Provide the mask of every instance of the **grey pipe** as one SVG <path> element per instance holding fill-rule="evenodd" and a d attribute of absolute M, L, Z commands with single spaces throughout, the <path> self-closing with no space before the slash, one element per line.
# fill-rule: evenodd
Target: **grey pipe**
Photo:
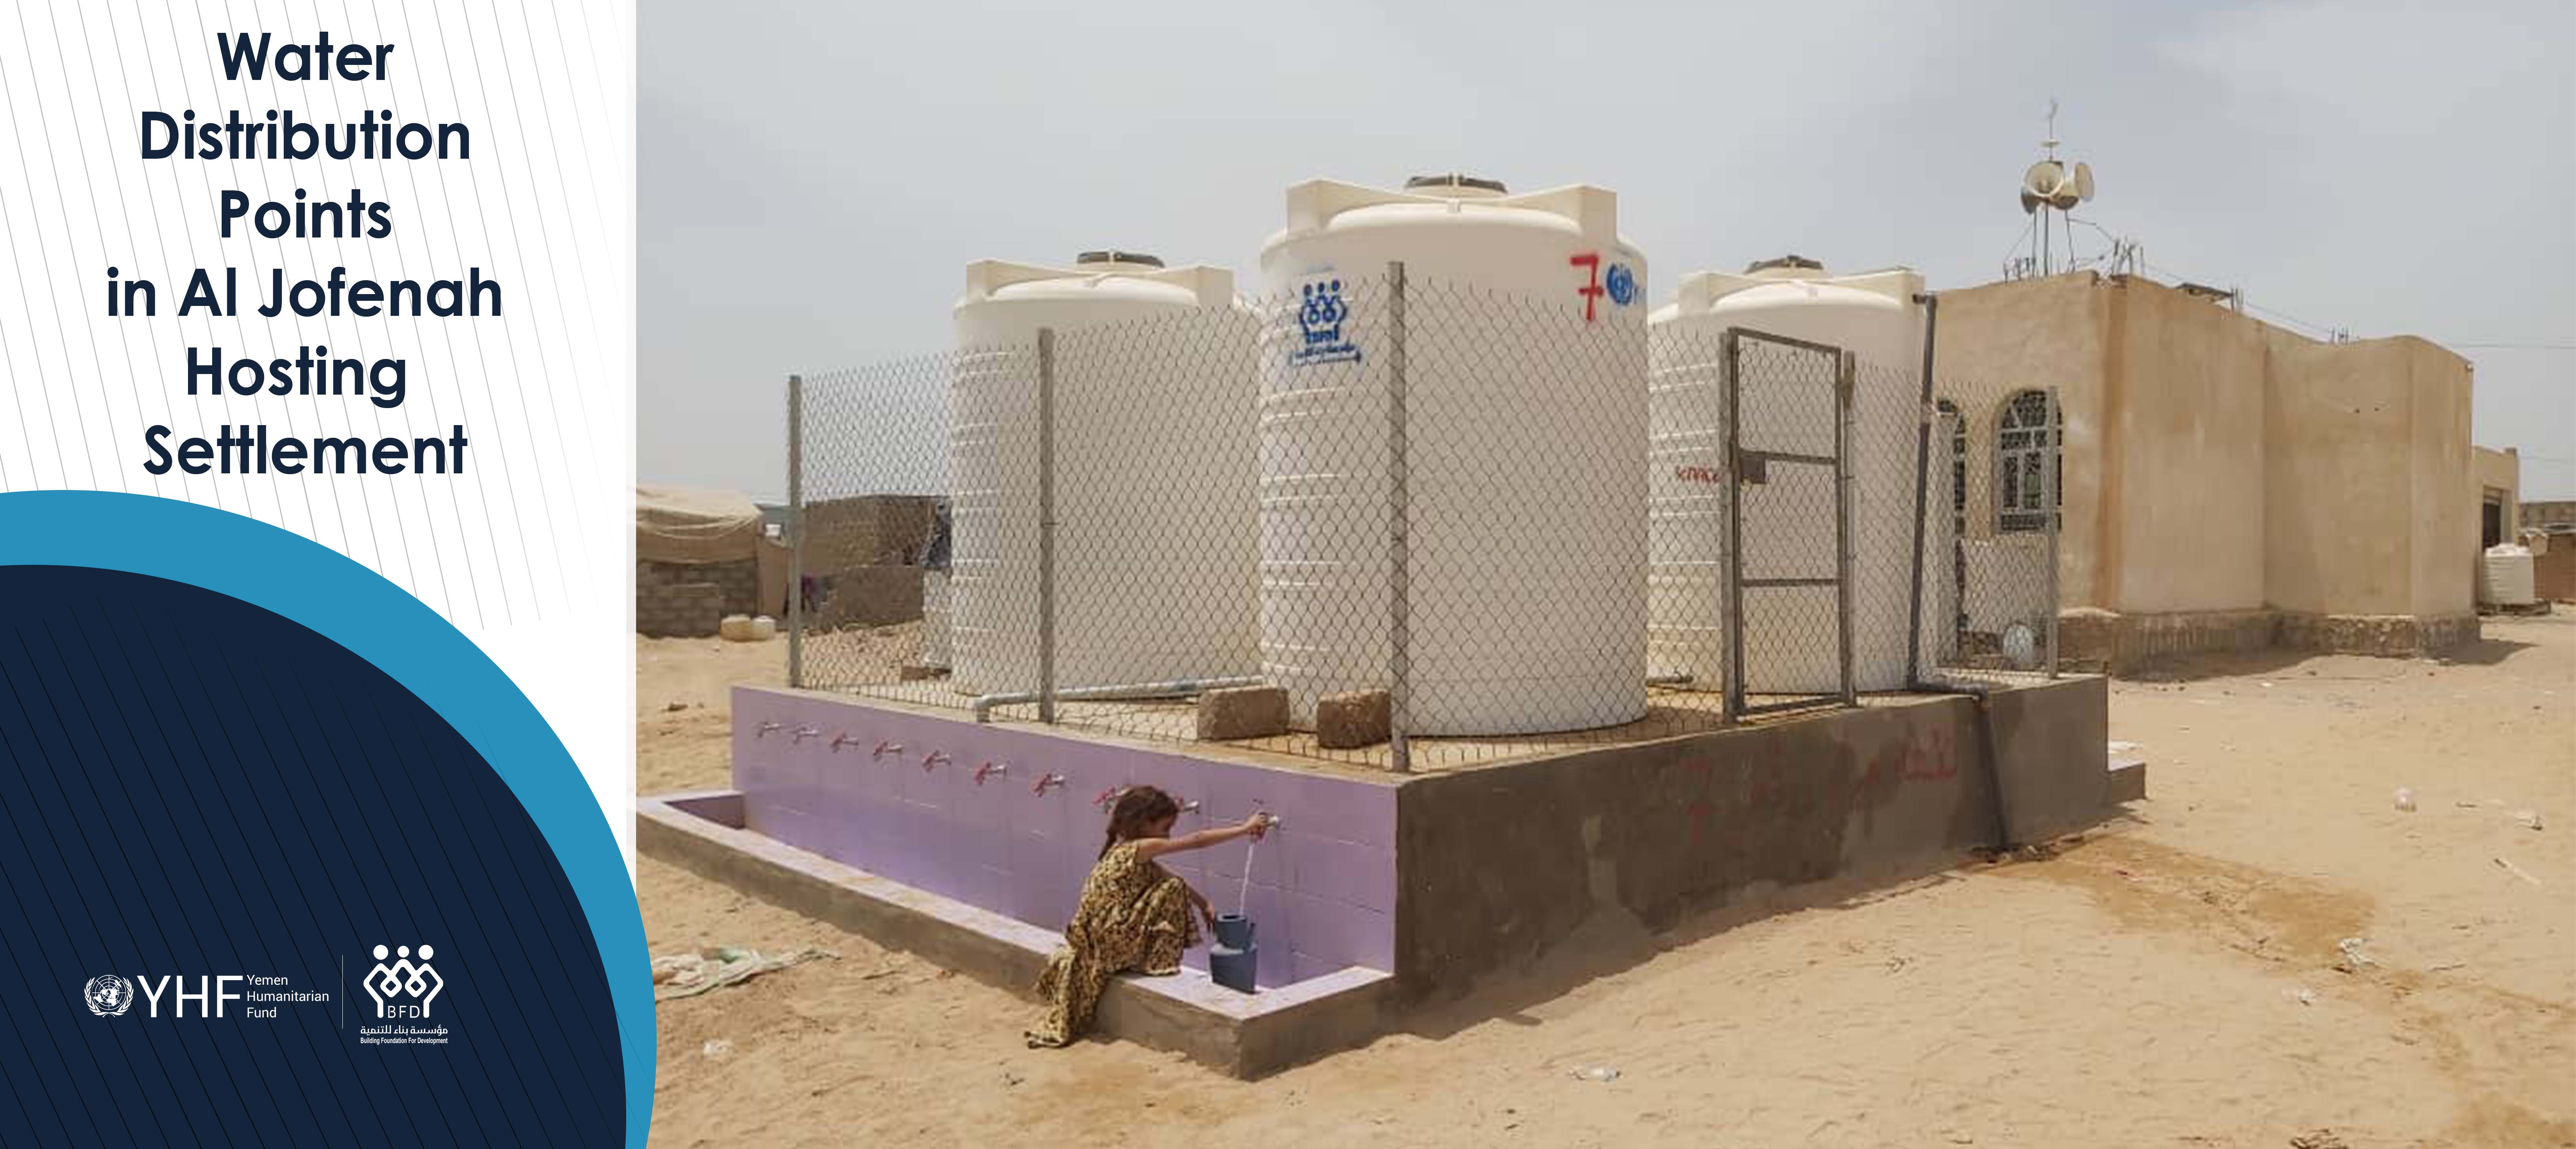
<path fill-rule="evenodd" d="M 1991 784 L 1993 788 L 2000 850 L 2009 853 L 2022 843 L 2014 832 L 2009 792 L 2003 774 L 1997 742 L 1994 736 L 1991 701 L 1996 688 L 1988 684 L 1935 677 L 1919 681 L 1911 688 L 1920 693 L 1964 695 L 1971 698 L 1978 713 L 1978 725 Z"/>
<path fill-rule="evenodd" d="M 1937 417 L 1935 382 L 1938 296 L 1927 292 L 1914 297 L 1924 308 L 1924 346 L 1920 374 L 1920 395 L 1914 492 L 1907 645 L 1907 676 L 1910 681 L 1921 681 L 1923 581 L 1930 434 Z"/>
<path fill-rule="evenodd" d="M 1222 677 L 1216 678 L 1175 680 L 1163 682 L 1054 689 L 1052 696 L 1059 700 L 1128 700 L 1187 696 L 1218 689 L 1264 685 L 1264 680 L 1257 677 Z M 981 695 L 971 701 L 970 711 L 976 723 L 989 723 L 989 712 L 996 706 L 1039 702 L 1043 696 L 1040 691 L 1019 691 Z"/>

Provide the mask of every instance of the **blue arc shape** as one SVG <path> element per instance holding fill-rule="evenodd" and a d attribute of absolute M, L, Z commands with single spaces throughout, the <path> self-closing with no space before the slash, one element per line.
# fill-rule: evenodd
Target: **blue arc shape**
<path fill-rule="evenodd" d="M 541 714 L 500 668 L 460 632 L 411 594 L 346 556 L 285 530 L 219 509 L 149 496 L 93 491 L 0 492 L 0 565 L 63 565 L 132 572 L 206 588 L 292 619 L 373 664 L 435 711 L 474 747 L 511 790 L 553 850 L 583 910 L 599 950 L 617 1019 L 626 1090 L 626 1144 L 639 1149 L 646 1144 L 656 1066 L 649 960 L 637 898 L 609 824 L 577 766 Z"/>

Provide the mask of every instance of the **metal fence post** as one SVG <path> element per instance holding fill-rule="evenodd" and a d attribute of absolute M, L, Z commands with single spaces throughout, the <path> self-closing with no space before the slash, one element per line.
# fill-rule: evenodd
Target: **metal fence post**
<path fill-rule="evenodd" d="M 2041 424 L 2047 450 L 2043 457 L 2041 507 L 2048 525 L 2046 539 L 2046 653 L 2045 672 L 2048 679 L 2059 677 L 2059 580 L 2059 538 L 2062 528 L 2062 512 L 2058 501 L 2064 443 L 2057 389 L 2049 387 L 2043 391 L 2045 407 Z"/>
<path fill-rule="evenodd" d="M 1929 449 L 1932 427 L 1938 417 L 1934 393 L 1935 344 L 1937 325 L 1937 296 L 1928 292 L 1915 296 L 1924 307 L 1924 348 L 1920 374 L 1920 406 L 1918 412 L 1917 454 L 1915 467 L 1908 621 L 1906 679 L 1908 687 L 1923 683 L 1921 643 L 1926 535 L 1925 520 L 1928 508 Z"/>
<path fill-rule="evenodd" d="M 1737 330 L 1730 328 L 1721 334 L 1721 382 L 1724 393 L 1726 522 L 1724 546 L 1727 557 L 1723 579 L 1726 677 L 1721 720 L 1728 726 L 1740 722 L 1746 703 L 1742 584 L 1741 445 L 1740 422 L 1740 340 Z"/>
<path fill-rule="evenodd" d="M 788 448 L 787 477 L 789 511 L 787 527 L 790 553 L 789 601 L 788 684 L 792 689 L 805 686 L 803 663 L 805 634 L 804 603 L 805 537 L 802 473 L 803 437 L 802 404 L 803 383 L 800 375 L 790 374 L 787 383 Z"/>
<path fill-rule="evenodd" d="M 1050 327 L 1041 327 L 1037 333 L 1038 503 L 1038 621 L 1039 721 L 1051 724 L 1057 721 L 1056 640 L 1056 614 L 1055 413 L 1055 331 Z"/>
<path fill-rule="evenodd" d="M 1839 691 L 1844 706 L 1857 706 L 1853 661 L 1851 502 L 1851 468 L 1848 449 L 1852 428 L 1856 356 L 1846 349 L 1836 355 L 1834 446 L 1834 479 L 1836 570 L 1835 581 Z"/>
<path fill-rule="evenodd" d="M 1390 769 L 1398 773 L 1410 773 L 1410 693 L 1409 608 L 1410 586 L 1409 459 L 1407 389 L 1407 287 L 1405 265 L 1399 260 L 1387 265 L 1388 288 L 1389 548 L 1389 635 Z"/>

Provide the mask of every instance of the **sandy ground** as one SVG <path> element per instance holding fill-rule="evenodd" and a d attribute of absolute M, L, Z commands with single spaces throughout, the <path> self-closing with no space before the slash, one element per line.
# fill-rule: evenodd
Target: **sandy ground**
<path fill-rule="evenodd" d="M 2112 688 L 2112 734 L 2152 761 L 2149 802 L 2051 860 L 1987 866 L 1663 944 L 1637 964 L 1586 982 L 1498 991 L 1359 1050 L 1247 1085 L 1133 1045 L 1095 1041 L 1061 1052 L 1022 1048 L 1030 1004 L 646 858 L 639 869 L 645 926 L 656 954 L 714 944 L 835 950 L 840 956 L 661 1008 L 654 1142 L 661 1145 L 1288 1145 L 1355 1132 L 1383 1145 L 1467 1145 L 2576 1146 L 2576 613 L 2488 623 L 2483 647 L 2447 663 L 2338 657 L 2237 659 Z M 724 684 L 780 680 L 783 647 L 639 641 L 639 786 L 648 791 L 724 783 Z M 1575 1076 L 1597 1065 L 1620 1071 L 1606 1083 Z"/>

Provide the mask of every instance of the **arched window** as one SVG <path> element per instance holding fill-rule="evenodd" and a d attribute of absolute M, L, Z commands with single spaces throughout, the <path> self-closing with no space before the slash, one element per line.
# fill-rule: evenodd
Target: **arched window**
<path fill-rule="evenodd" d="M 1965 535 L 1965 523 L 1967 472 L 1967 440 L 1964 422 L 1959 408 L 1952 400 L 1940 399 L 1936 405 L 1939 419 L 1947 431 L 1950 445 L 1950 467 L 1952 474 L 1952 507 L 1954 536 Z"/>
<path fill-rule="evenodd" d="M 2054 492 L 2056 504 L 2062 506 L 2062 445 L 2063 413 L 2060 407 L 2051 426 L 2049 397 L 2042 391 L 2025 389 L 2008 399 L 1999 416 L 1997 450 L 1998 497 L 1997 502 L 1998 529 L 2003 532 L 2039 531 L 2052 527 L 2051 508 L 2042 505 L 2049 483 L 2043 467 L 2057 466 L 2060 479 Z"/>

